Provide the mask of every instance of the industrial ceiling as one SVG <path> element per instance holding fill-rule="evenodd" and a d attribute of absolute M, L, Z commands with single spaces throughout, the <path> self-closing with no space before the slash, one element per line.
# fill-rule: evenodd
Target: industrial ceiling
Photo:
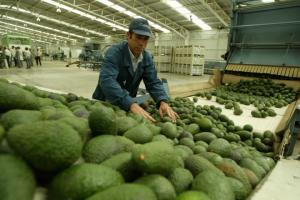
<path fill-rule="evenodd" d="M 188 31 L 201 30 L 197 25 L 174 10 L 161 0 L 110 0 L 109 2 L 122 8 L 124 8 L 127 13 L 119 11 L 112 7 L 107 5 L 107 1 L 97 0 L 66 0 L 62 1 L 54 0 L 0 0 L 0 17 L 2 18 L 0 22 L 0 32 L 15 32 L 35 34 L 40 37 L 44 37 L 51 42 L 62 40 L 69 41 L 83 41 L 89 38 L 98 39 L 102 39 L 107 36 L 116 37 L 124 37 L 129 23 L 132 18 L 131 13 L 143 17 L 154 23 L 153 27 L 153 31 L 158 33 L 168 31 L 176 33 L 183 38 Z M 227 27 L 230 22 L 229 14 L 231 9 L 231 0 L 178 0 L 181 4 L 206 23 L 212 28 Z M 158 30 L 157 26 L 161 27 Z"/>
<path fill-rule="evenodd" d="M 106 37 L 123 38 L 126 33 L 129 22 L 133 17 L 140 16 L 145 18 L 151 21 L 151 25 L 154 33 L 171 32 L 180 35 L 183 39 L 189 31 L 200 30 L 202 29 L 194 23 L 192 19 L 185 17 L 170 7 L 164 2 L 173 0 L 0 0 L 0 33 L 15 32 L 29 35 L 52 43 L 64 41 L 65 42 L 69 41 L 74 43 L 79 42 L 83 42 L 89 39 L 103 40 Z M 176 0 L 183 6 L 213 29 L 218 28 L 228 27 L 230 24 L 231 0 Z"/>

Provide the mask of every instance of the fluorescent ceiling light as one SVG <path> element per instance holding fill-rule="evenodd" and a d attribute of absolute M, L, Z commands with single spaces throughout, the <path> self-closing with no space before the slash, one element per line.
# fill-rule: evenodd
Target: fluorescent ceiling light
<path fill-rule="evenodd" d="M 178 8 L 182 7 L 182 6 L 178 1 L 174 0 L 169 0 L 165 2 L 166 4 L 175 9 Z"/>
<path fill-rule="evenodd" d="M 110 7 L 114 5 L 114 3 L 113 3 L 108 0 L 97 0 L 97 1 Z"/>
<path fill-rule="evenodd" d="M 116 4 L 115 4 L 112 6 L 111 7 L 120 12 L 124 12 L 126 9 Z"/>
<path fill-rule="evenodd" d="M 90 19 L 93 20 L 97 21 L 104 24 L 111 26 L 111 24 L 113 24 L 115 25 L 111 27 L 114 27 L 127 32 L 128 30 L 128 29 L 119 25 L 115 24 L 103 19 L 96 17 L 92 15 L 79 10 L 73 8 L 62 4 L 54 1 L 52 0 L 41 0 L 42 2 L 47 3 L 54 6 L 58 7 L 59 6 L 60 8 L 79 15 Z"/>
<path fill-rule="evenodd" d="M 52 44 L 49 42 L 43 41 L 41 40 L 29 38 L 33 41 L 36 41 L 41 43 Z M 0 35 L 3 35 L 8 33 L 6 32 L 1 32 L 0 30 Z"/>
<path fill-rule="evenodd" d="M 123 13 L 133 18 L 135 18 L 137 15 L 134 13 L 128 10 L 124 11 Z"/>
<path fill-rule="evenodd" d="M 274 2 L 274 0 L 262 0 L 263 3 L 270 3 Z"/>
<path fill-rule="evenodd" d="M 191 15 L 191 19 L 193 23 L 194 23 L 200 27 L 204 30 L 211 30 L 211 27 L 209 26 L 204 22 L 196 16 L 195 15 Z"/>
<path fill-rule="evenodd" d="M 64 40 L 76 41 L 77 40 L 66 37 L 50 33 L 40 31 L 35 29 L 31 29 L 29 28 L 16 25 L 1 21 L 0 20 L 0 24 L 4 24 L 5 25 L 17 27 L 21 29 L 24 29 L 28 31 L 39 33 L 41 35 L 45 35 L 50 36 L 55 38 L 57 38 L 55 37 L 60 38 Z"/>
<path fill-rule="evenodd" d="M 176 9 L 179 13 L 183 15 L 190 14 L 191 14 L 191 11 L 184 7 L 180 7 Z"/>
<path fill-rule="evenodd" d="M 31 39 L 31 40 L 42 43 L 50 44 L 52 43 L 48 42 L 36 39 Z"/>
<path fill-rule="evenodd" d="M 172 8 L 183 16 L 187 19 L 190 20 L 199 27 L 204 30 L 211 30 L 212 28 L 198 17 L 195 15 L 189 10 L 181 4 L 176 0 L 164 0 L 163 2 Z"/>
<path fill-rule="evenodd" d="M 24 31 L 20 30 L 17 29 L 18 34 L 19 33 L 21 33 L 30 36 L 28 37 L 33 37 L 46 38 L 50 40 L 59 40 L 57 39 L 44 36 L 40 36 L 35 33 L 29 32 Z M 0 27 L 6 30 L 13 31 L 15 31 L 16 29 L 14 29 L 9 27 L 1 26 L 0 24 Z"/>
<path fill-rule="evenodd" d="M 38 40 L 40 41 L 38 42 L 42 42 L 42 41 L 46 43 L 50 43 L 48 42 L 54 43 L 57 41 L 49 39 L 48 40 L 49 42 L 44 41 L 46 40 L 39 40 L 39 38 L 41 38 L 37 36 L 33 36 L 26 34 L 24 35 L 28 36 L 31 40 L 36 41 L 34 40 Z M 17 31 L 20 33 L 25 34 L 23 32 Z M 12 31 L 11 33 L 16 33 Z M 58 41 L 62 42 L 59 40 L 58 40 Z"/>
<path fill-rule="evenodd" d="M 49 27 L 38 24 L 37 24 L 30 22 L 19 19 L 13 17 L 7 16 L 3 16 L 4 19 L 12 20 L 13 21 L 17 21 L 23 23 L 30 24 L 30 25 L 45 29 L 60 33 L 75 37 L 82 39 L 86 39 L 86 37 L 79 35 L 64 31 L 59 30 L 54 28 Z"/>
<path fill-rule="evenodd" d="M 108 0 L 96 0 L 96 1 L 105 5 L 112 8 L 133 18 L 143 18 L 139 16 L 131 11 L 128 10 Z M 153 22 L 150 22 L 148 19 L 148 21 L 150 25 L 151 26 L 165 33 L 170 33 L 170 31 L 168 29 L 164 28 L 161 26 Z"/>
<path fill-rule="evenodd" d="M 105 37 L 109 35 L 107 35 L 99 32 L 84 28 L 62 21 L 42 15 L 20 8 L 19 8 L 12 6 L 12 7 L 8 5 L 0 5 L 0 9 L 1 7 L 3 8 L 12 9 L 17 11 L 20 12 L 33 15 L 34 16 L 39 16 L 40 18 L 60 24 L 64 25 L 68 27 L 72 27 L 72 28 L 86 32 L 91 33 L 95 35 L 96 35 Z"/>
<path fill-rule="evenodd" d="M 34 37 L 45 38 L 50 40 L 63 41 L 61 40 L 60 40 L 54 37 L 50 37 L 43 35 L 42 35 L 28 31 L 23 30 L 19 30 L 16 32 L 19 32 L 23 34 L 29 35 L 30 37 Z M 13 29 L 13 27 L 4 26 L 0 25 L 0 27 L 4 29 L 5 30 L 13 31 L 16 29 Z"/>
<path fill-rule="evenodd" d="M 165 33 L 170 33 L 170 31 L 168 29 L 164 28 L 159 25 L 152 22 L 153 21 L 148 20 L 148 21 L 150 25 L 151 26 L 159 30 L 160 30 Z"/>

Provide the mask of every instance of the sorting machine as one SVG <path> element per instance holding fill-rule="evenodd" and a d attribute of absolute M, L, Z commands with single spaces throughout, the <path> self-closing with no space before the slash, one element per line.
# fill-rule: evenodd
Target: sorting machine
<path fill-rule="evenodd" d="M 227 65 L 221 76 L 221 83 L 234 83 L 244 79 L 269 78 L 276 82 L 281 82 L 296 89 L 300 87 L 300 1 L 276 1 L 273 3 L 260 3 L 254 0 L 233 0 L 232 18 L 228 44 L 228 50 L 226 54 Z M 276 126 L 275 133 L 277 137 L 277 143 L 274 148 L 278 161 L 275 167 L 261 183 L 249 198 L 250 200 L 277 199 L 285 199 L 294 200 L 299 199 L 299 193 L 297 188 L 300 186 L 300 163 L 299 159 L 300 149 L 300 98 L 289 105 L 284 114 L 280 123 L 271 125 Z"/>
<path fill-rule="evenodd" d="M 69 63 L 65 66 L 67 67 L 71 66 L 69 65 L 77 64 L 78 67 L 90 68 L 94 70 L 99 69 L 102 61 L 103 60 L 103 56 L 100 49 L 100 44 L 94 43 L 86 43 L 83 47 L 83 48 L 80 54 L 79 55 L 79 60 L 75 61 L 76 62 Z"/>

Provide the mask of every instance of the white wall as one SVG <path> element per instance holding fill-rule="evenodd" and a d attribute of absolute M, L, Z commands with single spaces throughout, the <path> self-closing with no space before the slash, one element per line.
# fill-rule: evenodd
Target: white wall
<path fill-rule="evenodd" d="M 155 44 L 162 46 L 174 46 L 185 45 L 185 43 L 189 45 L 196 45 L 205 46 L 206 52 L 206 56 L 205 61 L 225 61 L 220 57 L 227 51 L 228 35 L 228 30 L 224 29 L 222 30 L 200 31 L 196 31 L 190 32 L 189 40 L 186 40 L 174 33 L 164 34 L 159 34 L 150 39 L 148 43 L 147 50 L 153 53 Z M 114 39 L 110 37 L 106 37 L 103 41 L 98 41 L 101 45 L 101 49 L 108 45 L 120 42 L 126 39 Z"/>
<path fill-rule="evenodd" d="M 190 38 L 190 44 L 198 44 L 206 47 L 206 60 L 224 60 L 220 57 L 226 52 L 227 48 L 228 38 L 228 31 L 226 30 L 212 30 L 214 31 L 196 32 L 191 33 Z"/>
<path fill-rule="evenodd" d="M 201 31 L 196 31 L 190 32 L 190 36 L 189 40 L 185 41 L 185 39 L 173 33 L 167 34 L 159 34 L 157 40 L 158 40 L 156 43 L 161 46 L 174 46 L 185 45 L 186 42 L 189 45 L 196 45 L 205 46 L 206 52 L 206 60 L 209 61 L 216 61 L 223 60 L 220 56 L 226 52 L 228 40 L 228 30 L 223 30 Z M 149 50 L 154 49 L 155 42 L 153 41 L 148 43 L 148 48 Z"/>
<path fill-rule="evenodd" d="M 68 59 L 69 57 L 69 55 L 71 49 L 71 54 L 72 58 L 78 58 L 79 54 L 81 53 L 82 47 L 83 46 L 76 45 L 66 46 L 68 45 L 63 46 L 65 45 L 52 45 L 47 48 L 47 54 L 48 52 L 51 56 L 53 52 L 54 53 L 58 52 L 58 48 L 62 49 L 64 51 L 64 55 L 66 55 Z"/>

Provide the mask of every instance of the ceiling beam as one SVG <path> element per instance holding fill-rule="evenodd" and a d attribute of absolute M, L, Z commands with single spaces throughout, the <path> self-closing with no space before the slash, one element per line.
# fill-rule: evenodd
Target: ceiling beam
<path fill-rule="evenodd" d="M 71 27 L 73 31 L 70 32 L 81 34 L 86 34 L 86 32 L 90 32 L 88 33 L 96 37 L 104 37 L 100 34 L 108 35 L 102 31 L 104 30 L 98 30 L 98 33 L 97 32 L 94 27 L 87 28 L 89 27 L 86 26 L 90 24 L 83 24 L 84 20 L 80 20 L 80 21 L 75 19 L 69 23 L 64 19 L 66 18 L 67 20 L 68 16 L 61 16 L 65 17 L 60 19 L 54 16 L 52 15 L 54 14 L 48 15 L 52 12 L 46 12 L 42 13 L 47 15 L 41 15 L 37 13 L 35 13 L 29 10 L 24 10 L 23 8 L 19 8 L 18 12 L 16 7 L 12 7 L 8 8 L 8 6 L 4 5 L 0 5 L 0 10 L 7 10 L 12 11 L 13 16 L 19 18 L 23 18 L 24 20 L 24 16 L 30 21 L 35 21 L 36 17 L 40 16 L 41 22 L 37 23 L 42 25 L 45 21 L 46 22 L 48 23 L 46 25 L 52 28 L 58 28 L 59 26 L 60 30 L 62 30 L 66 32 L 69 32 Z M 26 15 L 30 16 L 30 15 L 34 17 L 34 19 L 28 19 Z M 74 21 L 76 21 L 76 25 L 74 25 Z M 58 15 L 55 12 L 54 15 Z M 20 16 L 20 14 L 25 14 L 22 16 L 23 15 Z"/>
<path fill-rule="evenodd" d="M 202 4 L 204 6 L 222 23 L 225 27 L 227 27 L 229 26 L 230 18 L 227 13 L 223 10 L 215 0 L 199 0 Z"/>
<path fill-rule="evenodd" d="M 32 27 L 28 28 L 30 27 L 24 27 L 21 25 L 12 24 L 8 22 L 2 21 L 0 21 L 0 25 L 5 26 L 9 28 L 10 26 L 12 29 L 16 29 L 15 28 L 23 30 L 27 32 L 30 32 L 42 35 L 45 35 L 50 37 L 57 38 L 63 40 L 70 40 L 70 41 L 73 39 L 57 34 L 56 32 L 55 34 L 43 31 L 40 30 Z"/>
<path fill-rule="evenodd" d="M 49 41 L 53 42 L 56 41 L 54 42 L 60 41 L 58 42 L 63 42 L 63 40 L 56 39 L 52 37 L 52 38 L 41 35 L 39 35 L 36 33 L 25 31 L 24 31 L 17 29 L 17 30 L 13 28 L 1 26 L 0 24 L 1 29 L 2 27 L 4 31 L 9 31 L 15 33 L 20 33 L 20 34 L 35 38 L 35 39 L 39 39 L 41 40 L 45 39 L 45 41 L 49 42 Z"/>
<path fill-rule="evenodd" d="M 147 19 L 152 21 L 153 22 L 163 26 L 169 29 L 174 32 L 180 36 L 184 38 L 187 36 L 188 30 L 184 28 L 184 27 L 180 25 L 156 11 L 152 8 L 145 4 L 139 1 L 134 1 L 130 6 L 130 4 L 125 2 L 122 0 L 115 0 L 116 3 L 120 5 L 141 16 L 146 18 Z M 160 20 L 157 19 L 159 18 Z"/>
<path fill-rule="evenodd" d="M 75 0 L 72 2 L 74 3 L 70 3 L 63 1 L 65 5 L 72 6 L 79 10 L 81 10 L 88 13 L 103 19 L 110 22 L 114 23 L 120 26 L 127 26 L 127 24 L 124 24 L 114 21 L 114 16 L 112 19 L 104 16 L 103 14 L 99 14 L 94 12 L 92 12 L 92 9 L 84 9 L 80 7 L 77 5 Z M 102 24 L 106 26 L 108 25 Z M 90 6 L 88 7 L 90 8 Z"/>

